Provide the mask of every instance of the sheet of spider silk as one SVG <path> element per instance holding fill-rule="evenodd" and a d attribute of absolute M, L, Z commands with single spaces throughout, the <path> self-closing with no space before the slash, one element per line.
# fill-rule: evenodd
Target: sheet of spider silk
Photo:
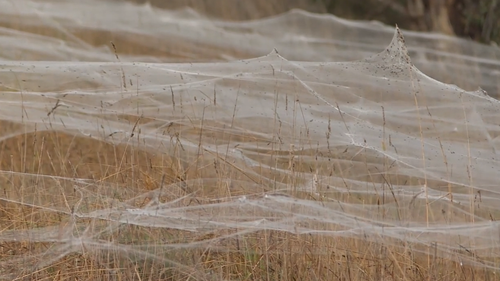
<path fill-rule="evenodd" d="M 28 206 L 72 219 L 65 227 L 50 224 L 23 230 L 13 229 L 0 233 L 0 241 L 54 242 L 52 249 L 39 254 L 36 266 L 47 265 L 68 254 L 89 249 L 165 259 L 163 252 L 206 247 L 216 239 L 231 239 L 242 233 L 271 230 L 305 234 L 362 238 L 397 245 L 400 240 L 422 246 L 439 245 L 439 255 L 495 268 L 500 246 L 499 224 L 494 220 L 500 217 L 499 162 L 500 102 L 476 87 L 497 91 L 499 49 L 435 34 L 408 32 L 371 22 L 353 22 L 326 15 L 319 16 L 296 10 L 276 17 L 248 22 L 226 22 L 206 18 L 190 10 L 168 11 L 121 2 L 91 1 L 5 1 L 1 4 L 0 55 L 0 117 L 3 125 L 0 142 L 34 132 L 55 131 L 103 143 L 127 145 L 154 155 L 164 155 L 207 171 L 201 175 L 146 191 L 138 186 L 127 186 L 86 178 L 36 174 L 2 169 L 3 178 L 17 177 L 21 180 L 38 180 L 43 188 L 20 194 L 17 188 L 3 187 L 2 202 Z M 192 244 L 175 241 L 150 242 L 154 247 L 128 241 L 103 242 L 102 238 L 115 235 L 122 225 L 171 229 L 193 233 L 219 234 L 214 238 Z M 2 265 L 15 264 L 16 259 L 8 259 Z M 217 166 L 232 172 L 219 174 Z M 124 192 L 118 200 L 111 193 Z M 232 193 L 220 193 L 221 185 Z M 109 42 L 112 35 L 117 55 Z M 474 258 L 462 249 L 477 253 Z M 148 198 L 148 204 L 136 204 Z M 439 81 L 454 82 L 461 87 Z"/>

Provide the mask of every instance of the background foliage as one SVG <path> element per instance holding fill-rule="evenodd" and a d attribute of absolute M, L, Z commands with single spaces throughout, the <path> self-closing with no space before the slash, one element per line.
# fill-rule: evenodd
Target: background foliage
<path fill-rule="evenodd" d="M 377 20 L 391 25 L 398 24 L 401 28 L 423 31 L 433 31 L 465 37 L 485 43 L 500 42 L 500 6 L 497 0 L 353 0 L 349 1 L 337 0 L 312 0 L 324 6 L 326 11 L 345 18 L 372 20 Z"/>
<path fill-rule="evenodd" d="M 295 8 L 321 13 L 331 13 L 342 18 L 380 21 L 390 25 L 398 24 L 401 28 L 420 31 L 433 31 L 472 39 L 479 42 L 500 44 L 500 4 L 500 0 L 348 0 L 259 0 L 245 1 L 223 0 L 131 0 L 142 3 L 149 1 L 152 5 L 164 8 L 179 8 L 187 5 L 206 14 L 225 19 L 242 20 L 260 18 L 277 14 Z"/>

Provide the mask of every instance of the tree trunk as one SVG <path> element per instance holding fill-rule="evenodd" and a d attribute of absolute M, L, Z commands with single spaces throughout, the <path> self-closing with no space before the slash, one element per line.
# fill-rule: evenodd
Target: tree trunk
<path fill-rule="evenodd" d="M 450 7 L 454 4 L 455 0 L 428 0 L 429 10 L 431 22 L 431 30 L 434 31 L 439 32 L 450 35 L 455 35 L 454 31 L 449 19 L 449 12 Z"/>
<path fill-rule="evenodd" d="M 407 7 L 408 13 L 413 20 L 418 30 L 432 31 L 450 35 L 455 35 L 454 31 L 449 19 L 449 10 L 453 5 L 456 0 L 407 0 Z"/>

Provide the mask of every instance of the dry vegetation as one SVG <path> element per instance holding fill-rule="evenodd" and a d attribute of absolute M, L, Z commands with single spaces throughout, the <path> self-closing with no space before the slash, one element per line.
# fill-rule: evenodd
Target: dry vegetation
<path fill-rule="evenodd" d="M 320 235 L 299 235 L 274 231 L 262 231 L 238 235 L 230 239 L 211 239 L 232 235 L 229 231 L 202 236 L 186 231 L 126 226 L 121 231 L 103 239 L 127 243 L 141 240 L 187 243 L 210 241 L 202 247 L 172 251 L 159 250 L 157 256 L 163 255 L 165 260 L 149 259 L 134 253 L 125 254 L 114 251 L 100 251 L 90 248 L 81 253 L 68 255 L 47 266 L 31 271 L 28 265 L 36 264 L 42 257 L 38 255 L 49 251 L 51 246 L 46 243 L 25 242 L 11 243 L 0 242 L 0 263 L 20 254 L 33 257 L 19 261 L 18 268 L 26 267 L 26 271 L 14 280 L 197 280 L 202 278 L 197 272 L 209 273 L 205 277 L 214 280 L 469 280 L 499 280 L 498 276 L 492 270 L 465 265 L 435 256 L 435 248 L 421 248 L 400 241 L 397 248 L 390 244 L 364 241 L 351 238 L 327 237 Z M 184 188 L 178 183 L 189 182 L 208 175 L 221 179 L 245 177 L 244 172 L 229 164 L 221 161 L 219 165 L 213 165 L 214 158 L 197 155 L 183 155 L 177 158 L 169 157 L 126 144 L 114 146 L 104 142 L 54 131 L 38 131 L 20 135 L 4 140 L 0 144 L 0 189 L 4 197 L 27 202 L 36 202 L 37 208 L 29 204 L 21 205 L 0 200 L 0 231 L 30 229 L 37 227 L 54 226 L 62 229 L 71 222 L 70 209 L 79 199 L 76 193 L 73 198 L 62 198 L 56 195 L 73 187 L 70 178 L 91 179 L 96 188 L 119 200 L 125 200 L 162 186 L 178 186 L 165 201 L 194 193 L 185 204 L 200 204 L 216 198 L 263 192 L 236 187 L 229 189 L 223 185 L 194 185 Z M 110 34 L 78 34 L 83 40 L 97 44 L 114 41 L 122 53 L 148 53 L 125 42 L 109 38 Z M 22 125 L 2 121 L 0 128 L 3 135 L 24 129 Z M 45 210 L 39 206 L 68 206 L 68 215 Z M 106 201 L 100 202 L 96 201 L 85 208 L 99 208 L 113 203 Z M 0 266 L 0 275 L 15 269 Z M 135 202 L 139 206 L 146 204 L 152 198 L 144 198 L 143 202 Z M 136 122 L 133 116 L 124 117 L 132 124 Z M 169 56 L 167 54 L 149 53 L 153 55 Z M 40 30 L 29 30 L 36 33 L 45 33 Z M 89 219 L 88 224 L 100 224 Z M 284 183 L 294 179 L 282 179 Z M 294 194 L 300 197 L 308 194 Z M 261 1 L 263 6 L 269 1 Z"/>
<path fill-rule="evenodd" d="M 364 241 L 351 238 L 325 237 L 321 235 L 299 235 L 274 231 L 261 231 L 240 235 L 234 239 L 221 238 L 232 234 L 215 232 L 204 236 L 186 231 L 159 229 L 144 227 L 126 226 L 105 240 L 127 243 L 154 241 L 168 241 L 172 243 L 197 243 L 209 241 L 206 246 L 178 251 L 151 250 L 158 255 L 164 255 L 165 261 L 111 251 L 87 249 L 80 253 L 66 256 L 55 263 L 31 272 L 26 265 L 39 262 L 39 255 L 50 250 L 49 243 L 0 243 L 0 261 L 6 261 L 12 256 L 22 254 L 33 257 L 19 262 L 18 267 L 26 266 L 28 270 L 14 280 L 193 280 L 206 279 L 197 272 L 209 272 L 212 280 L 458 280 L 498 280 L 495 272 L 483 268 L 464 265 L 435 256 L 437 250 L 423 248 L 402 242 L 394 242 L 400 245 L 395 247 L 386 240 L 382 243 Z M 219 172 L 212 166 L 207 167 L 206 160 L 200 158 L 180 164 L 180 160 L 142 151 L 138 148 L 111 145 L 97 141 L 55 132 L 37 133 L 15 137 L 1 143 L 1 170 L 40 175 L 49 175 L 71 178 L 94 179 L 97 194 L 108 194 L 109 198 L 124 200 L 159 187 L 162 182 L 166 185 L 174 183 L 185 182 L 212 174 L 224 179 L 228 177 L 237 178 L 242 174 L 229 167 L 222 165 Z M 1 177 L 1 192 L 12 200 L 24 198 L 25 202 L 34 202 L 38 206 L 73 206 L 78 200 L 77 194 L 72 198 L 60 198 L 61 189 L 71 189 L 71 184 L 68 180 L 4 173 Z M 63 229 L 71 220 L 68 214 L 59 214 L 28 205 L 24 206 L 7 202 L 0 202 L 0 223 L 2 231 L 14 229 L 19 230 L 50 226 Z M 218 186 L 188 185 L 185 189 L 171 190 L 171 197 L 162 200 L 172 200 L 188 194 L 196 194 L 184 203 L 188 205 L 207 203 L 211 199 L 262 192 L 235 187 L 230 190 L 222 184 Z M 114 203 L 107 201 L 94 201 L 95 206 L 85 206 L 97 209 Z M 139 207 L 147 204 L 151 198 L 136 202 Z M 1 269 L 2 275 L 13 269 L 6 267 Z M 187 266 L 172 264 L 168 260 L 173 260 Z M 194 170 L 196 165 L 208 168 Z M 100 224 L 89 219 L 88 224 Z M 294 194 L 305 198 L 308 194 Z M 2 124 L 5 129 L 8 124 Z"/>

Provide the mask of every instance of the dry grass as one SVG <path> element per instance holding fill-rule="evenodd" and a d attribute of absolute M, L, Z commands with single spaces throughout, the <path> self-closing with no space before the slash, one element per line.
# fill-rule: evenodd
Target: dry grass
<path fill-rule="evenodd" d="M 180 243 L 210 242 L 203 247 L 168 251 L 161 249 L 154 251 L 166 260 L 150 259 L 132 253 L 120 254 L 115 251 L 98 251 L 89 249 L 77 254 L 71 254 L 33 272 L 29 270 L 17 275 L 15 280 L 196 280 L 201 278 L 196 272 L 206 272 L 205 277 L 215 280 L 440 280 L 500 280 L 492 270 L 464 265 L 436 256 L 433 248 L 423 248 L 397 241 L 390 244 L 347 238 L 316 235 L 301 235 L 272 231 L 261 231 L 239 235 L 229 239 L 211 239 L 219 237 L 232 237 L 230 232 L 199 235 L 185 231 L 125 226 L 121 231 L 105 238 L 111 241 L 173 241 Z M 54 195 L 73 189 L 69 178 L 93 179 L 100 194 L 107 193 L 108 197 L 123 201 L 164 185 L 175 184 L 206 177 L 239 179 L 245 177 L 245 173 L 224 162 L 213 166 L 213 158 L 194 155 L 170 157 L 126 144 L 112 145 L 100 141 L 53 131 L 17 135 L 0 143 L 0 170 L 9 172 L 0 175 L 0 191 L 5 198 L 26 202 L 36 202 L 37 207 L 0 201 L 0 231 L 21 230 L 51 226 L 63 229 L 71 220 L 71 215 L 44 210 L 39 206 L 67 208 L 69 213 L 78 200 L 78 196 L 62 198 Z M 0 267 L 0 275 L 39 262 L 37 255 L 50 251 L 49 243 L 0 242 L 0 263 L 21 254 L 29 258 L 16 264 L 16 268 Z M 200 186 L 171 190 L 171 199 L 195 193 L 196 197 L 186 204 L 194 205 L 220 197 L 247 195 L 264 191 L 247 190 L 243 187 Z M 128 41 L 114 38 L 109 34 L 77 34 L 80 38 L 97 45 L 114 40 L 120 52 L 170 57 L 168 52 L 160 53 L 142 49 Z M 226 11 L 222 9 L 211 12 L 221 14 L 226 18 L 250 18 L 283 11 L 285 4 L 273 7 L 270 1 L 255 1 L 257 7 L 267 7 L 258 15 L 239 15 L 246 9 Z M 2 134 L 24 129 L 22 125 L 2 121 L 0 126 Z M 113 203 L 94 201 L 87 209 L 98 208 Z M 24 29 L 39 34 L 52 34 L 56 31 Z M 214 6 L 199 4 L 198 10 L 214 9 Z M 150 197 L 135 203 L 139 206 L 149 203 Z M 65 179 L 49 178 L 41 175 L 57 176 Z M 127 117 L 133 125 L 135 117 Z M 293 179 L 281 179 L 286 183 Z"/>

